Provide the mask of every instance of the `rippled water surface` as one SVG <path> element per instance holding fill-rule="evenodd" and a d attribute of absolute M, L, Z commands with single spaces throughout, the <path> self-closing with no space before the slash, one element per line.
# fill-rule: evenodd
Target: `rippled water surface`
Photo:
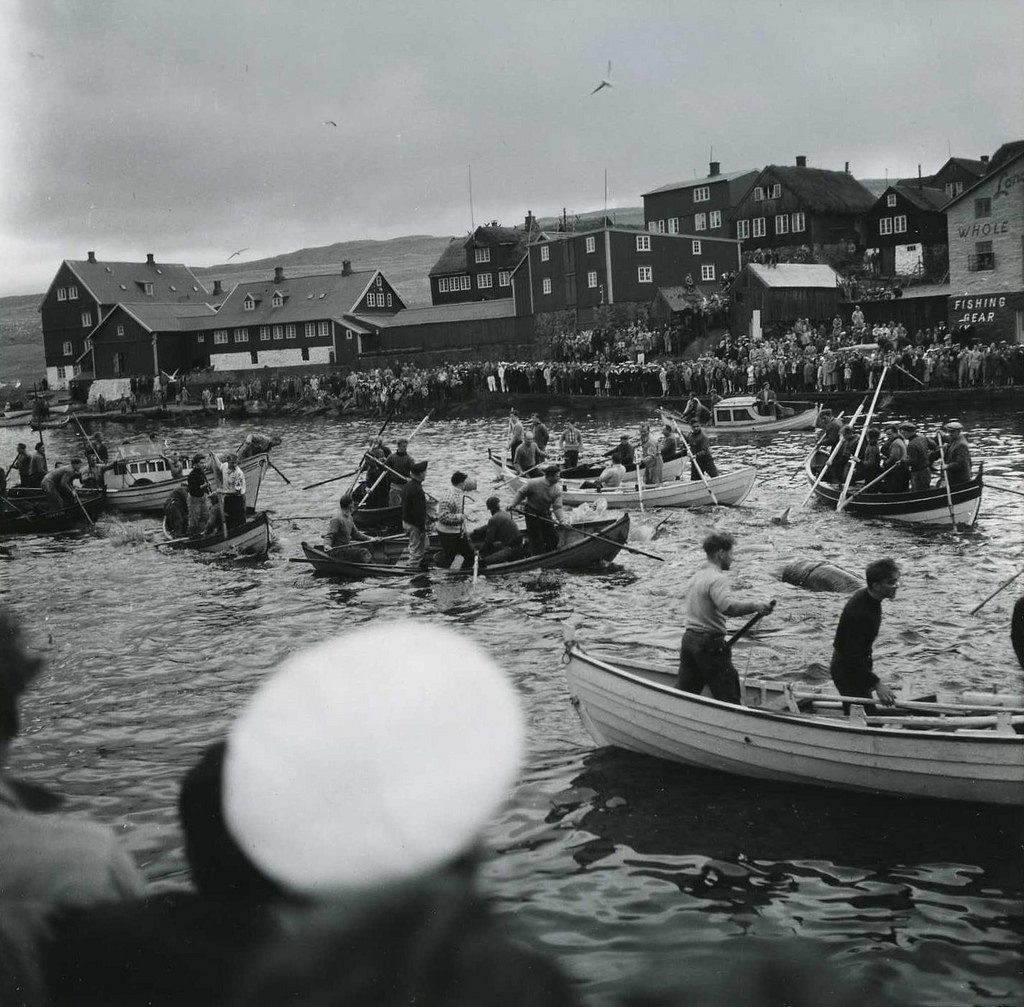
<path fill-rule="evenodd" d="M 174 808 L 181 776 L 206 744 L 222 736 L 238 708 L 269 670 L 292 650 L 369 620 L 410 616 L 456 627 L 488 648 L 508 668 L 524 701 L 529 727 L 529 756 L 509 805 L 489 826 L 485 883 L 512 933 L 540 942 L 579 978 L 595 1002 L 610 999 L 648 966 L 648 955 L 675 960 L 742 934 L 768 945 L 792 934 L 823 941 L 824 953 L 849 974 L 868 978 L 908 1005 L 1021 1003 L 1022 883 L 1019 816 L 998 810 L 885 799 L 744 781 L 594 747 L 569 705 L 560 664 L 563 620 L 575 618 L 584 644 L 670 664 L 679 641 L 683 586 L 703 556 L 698 544 L 713 522 L 737 534 L 736 587 L 777 597 L 778 608 L 736 652 L 738 669 L 801 682 L 826 682 L 831 638 L 845 596 L 807 593 L 775 579 L 787 558 L 822 558 L 859 574 L 869 559 L 892 554 L 904 567 L 899 597 L 886 605 L 875 661 L 885 678 L 920 689 L 1022 689 L 1008 634 L 1014 587 L 971 616 L 969 610 L 1021 567 L 1024 498 L 986 488 L 979 522 L 971 532 L 921 531 L 796 507 L 808 491 L 800 469 L 811 433 L 715 442 L 719 469 L 752 463 L 760 470 L 754 491 L 741 508 L 674 512 L 653 543 L 633 542 L 664 557 L 664 564 L 624 552 L 609 572 L 583 575 L 549 571 L 470 584 L 333 583 L 285 560 L 300 554 L 299 541 L 319 538 L 343 481 L 305 492 L 300 487 L 354 467 L 374 422 L 273 421 L 264 428 L 283 436 L 274 458 L 293 486 L 270 474 L 259 501 L 273 512 L 277 545 L 266 563 L 207 561 L 129 542 L 107 516 L 94 534 L 0 541 L 0 590 L 48 658 L 48 672 L 24 704 L 24 730 L 9 759 L 13 773 L 68 794 L 68 808 L 102 820 L 122 834 L 153 884 L 166 889 L 188 884 Z M 456 466 L 477 476 L 480 487 L 466 513 L 481 522 L 491 479 L 484 454 L 504 438 L 503 418 L 430 423 L 414 440 L 412 454 L 431 459 L 427 488 L 439 492 Z M 995 483 L 1024 489 L 1024 413 L 962 415 L 974 451 Z M 241 440 L 245 427 L 149 428 L 173 446 L 231 448 Z M 586 444 L 609 447 L 641 417 L 621 412 L 582 423 Z M 78 450 L 72 434 L 47 432 L 51 459 Z M 20 431 L 0 430 L 0 458 L 12 458 Z M 111 424 L 101 429 L 110 444 L 132 432 Z M 792 505 L 789 525 L 770 520 Z M 652 526 L 666 511 L 633 519 Z M 156 520 L 139 518 L 138 529 L 155 531 Z"/>

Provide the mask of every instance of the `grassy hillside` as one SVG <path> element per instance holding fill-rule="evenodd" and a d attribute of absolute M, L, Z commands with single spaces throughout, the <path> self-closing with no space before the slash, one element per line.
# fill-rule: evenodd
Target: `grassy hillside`
<path fill-rule="evenodd" d="M 40 316 L 38 310 L 43 294 L 0 298 L 0 382 L 12 384 L 19 380 L 27 386 L 41 379 L 45 372 Z"/>

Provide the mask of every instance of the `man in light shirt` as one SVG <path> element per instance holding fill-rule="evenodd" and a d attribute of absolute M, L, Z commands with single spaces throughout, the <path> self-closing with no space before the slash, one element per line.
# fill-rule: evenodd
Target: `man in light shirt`
<path fill-rule="evenodd" d="M 223 496 L 223 504 L 226 526 L 232 528 L 245 523 L 246 517 L 246 483 L 244 473 L 238 465 L 238 457 L 233 453 L 226 456 L 226 461 L 221 468 Z"/>
<path fill-rule="evenodd" d="M 683 691 L 699 694 L 706 685 L 715 699 L 740 704 L 739 676 L 732 662 L 731 650 L 725 639 L 726 617 L 756 614 L 767 615 L 774 609 L 775 601 L 740 600 L 733 595 L 726 572 L 732 567 L 735 538 L 727 532 L 713 532 L 704 539 L 703 547 L 709 562 L 691 579 L 686 598 L 685 628 L 682 639 L 677 687 Z"/>

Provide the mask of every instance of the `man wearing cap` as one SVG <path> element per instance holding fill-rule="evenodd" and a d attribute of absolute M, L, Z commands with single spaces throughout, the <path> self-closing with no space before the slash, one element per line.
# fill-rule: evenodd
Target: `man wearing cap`
<path fill-rule="evenodd" d="M 620 442 L 610 453 L 612 461 L 621 464 L 626 467 L 632 465 L 634 461 L 634 450 L 627 433 L 620 436 Z"/>
<path fill-rule="evenodd" d="M 451 477 L 451 488 L 440 497 L 437 506 L 436 528 L 441 550 L 439 566 L 460 568 L 464 563 L 472 564 L 475 557 L 475 551 L 465 535 L 464 514 L 466 494 L 476 488 L 476 483 L 461 471 L 456 471 Z M 458 564 L 454 562 L 457 557 L 462 557 Z"/>
<path fill-rule="evenodd" d="M 522 536 L 511 515 L 501 509 L 499 497 L 492 496 L 487 499 L 486 504 L 490 516 L 484 529 L 484 539 L 480 549 L 480 564 L 490 565 L 513 561 L 522 557 L 523 549 Z"/>
<path fill-rule="evenodd" d="M 691 434 L 683 437 L 689 447 L 691 459 L 690 477 L 691 481 L 701 480 L 701 472 L 708 477 L 716 477 L 718 472 L 712 457 L 709 437 L 703 432 L 702 425 L 699 420 L 693 420 L 691 424 Z"/>
<path fill-rule="evenodd" d="M 45 475 L 42 481 L 41 487 L 46 495 L 47 503 L 50 509 L 55 512 L 62 510 L 74 504 L 76 497 L 74 483 L 81 482 L 81 473 L 83 462 L 79 457 L 73 457 L 68 466 L 59 466 Z"/>
<path fill-rule="evenodd" d="M 40 487 L 43 479 L 48 471 L 48 466 L 45 451 L 45 444 L 41 441 L 35 445 L 34 453 L 30 459 L 29 482 L 29 486 L 36 488 Z"/>
<path fill-rule="evenodd" d="M 526 480 L 509 506 L 511 511 L 523 503 L 526 520 L 526 531 L 531 554 L 536 555 L 556 549 L 560 541 L 555 523 L 564 522 L 564 513 L 562 507 L 562 491 L 559 465 L 553 464 L 545 468 L 543 476 Z"/>
<path fill-rule="evenodd" d="M 394 506 L 401 501 L 403 488 L 408 483 L 415 460 L 407 451 L 408 439 L 403 437 L 396 440 L 396 450 L 387 456 L 385 463 L 391 470 L 391 502 Z"/>
<path fill-rule="evenodd" d="M 946 433 L 945 462 L 946 477 L 950 486 L 954 486 L 970 481 L 972 473 L 972 462 L 968 443 L 962 433 L 963 427 L 959 421 L 954 420 L 947 423 L 944 428 Z"/>
<path fill-rule="evenodd" d="M 887 473 L 884 482 L 885 491 L 892 493 L 905 492 L 908 486 L 908 476 L 906 464 L 906 441 L 904 437 L 901 424 L 892 421 L 886 425 L 886 433 L 889 439 L 883 447 L 882 452 L 884 460 L 883 468 Z"/>
<path fill-rule="evenodd" d="M 663 460 L 657 442 L 651 437 L 649 425 L 643 423 L 640 427 L 640 444 L 641 464 L 643 468 L 645 484 L 654 485 L 661 483 L 663 474 Z"/>
<path fill-rule="evenodd" d="M 508 423 L 508 450 L 510 459 L 514 461 L 517 449 L 524 439 L 524 427 L 516 411 L 513 407 L 510 411 Z"/>
<path fill-rule="evenodd" d="M 188 535 L 192 537 L 204 534 L 210 522 L 210 511 L 208 498 L 211 489 L 204 466 L 204 456 L 197 452 L 192 459 L 192 466 L 186 478 L 186 486 L 188 494 Z"/>
<path fill-rule="evenodd" d="M 428 463 L 423 461 L 412 464 L 410 470 L 410 476 L 401 489 L 402 525 L 409 537 L 409 564 L 426 570 L 427 533 L 426 529 L 427 513 L 427 504 L 423 484 Z"/>
<path fill-rule="evenodd" d="M 922 432 L 917 430 L 916 426 L 910 424 L 905 428 L 909 436 L 906 451 L 907 465 L 909 472 L 911 490 L 916 492 L 926 490 L 930 488 L 930 464 L 939 457 L 939 446 Z"/>
<path fill-rule="evenodd" d="M 531 415 L 533 438 L 539 452 L 545 456 L 547 446 L 550 440 L 550 434 L 545 424 L 539 418 L 537 413 Z"/>

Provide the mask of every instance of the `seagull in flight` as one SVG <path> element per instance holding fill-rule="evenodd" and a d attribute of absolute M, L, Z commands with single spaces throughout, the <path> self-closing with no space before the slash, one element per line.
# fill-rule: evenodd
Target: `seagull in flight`
<path fill-rule="evenodd" d="M 33 51 L 29 51 L 28 54 L 30 58 L 43 59 L 45 58 L 44 55 Z"/>
<path fill-rule="evenodd" d="M 228 258 L 228 261 L 233 258 L 250 249 L 246 248 L 243 248 L 231 253 Z"/>
<path fill-rule="evenodd" d="M 600 81 L 599 85 L 590 92 L 592 95 L 604 88 L 610 88 L 614 86 L 611 77 L 611 62 L 609 59 L 606 76 Z"/>
<path fill-rule="evenodd" d="M 337 123 L 333 120 L 324 120 L 322 124 L 327 125 L 337 128 Z"/>

